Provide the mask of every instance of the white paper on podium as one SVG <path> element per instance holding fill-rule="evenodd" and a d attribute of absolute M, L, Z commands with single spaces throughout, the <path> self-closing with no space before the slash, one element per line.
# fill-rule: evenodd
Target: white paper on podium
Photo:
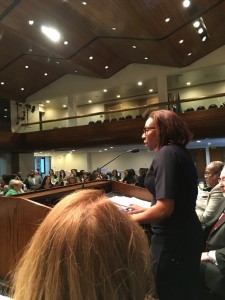
<path fill-rule="evenodd" d="M 110 200 L 120 207 L 125 209 L 131 204 L 135 204 L 142 207 L 149 208 L 151 206 L 151 202 L 146 201 L 139 199 L 135 197 L 118 196 L 114 196 L 109 198 L 109 200 Z"/>

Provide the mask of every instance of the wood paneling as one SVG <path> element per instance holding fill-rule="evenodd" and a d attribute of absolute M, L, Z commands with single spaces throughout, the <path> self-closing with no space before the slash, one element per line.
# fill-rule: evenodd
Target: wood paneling
<path fill-rule="evenodd" d="M 100 146 L 108 145 L 109 146 L 141 143 L 142 128 L 144 127 L 145 119 L 131 119 L 105 123 L 50 130 L 27 133 L 12 133 L 2 132 L 0 135 L 0 151 L 17 152 L 31 152 L 44 150 L 74 148 Z M 187 124 L 193 134 L 193 139 L 214 138 L 225 137 L 225 108 L 220 108 L 201 111 L 197 111 L 182 113 L 181 116 Z"/>

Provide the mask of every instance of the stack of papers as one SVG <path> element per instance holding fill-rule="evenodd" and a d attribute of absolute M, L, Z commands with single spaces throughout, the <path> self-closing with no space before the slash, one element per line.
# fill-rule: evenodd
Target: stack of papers
<path fill-rule="evenodd" d="M 115 196 L 108 198 L 117 205 L 124 209 L 125 209 L 131 204 L 135 204 L 142 207 L 149 208 L 151 206 L 151 202 L 146 201 L 139 199 L 135 197 L 118 196 Z"/>

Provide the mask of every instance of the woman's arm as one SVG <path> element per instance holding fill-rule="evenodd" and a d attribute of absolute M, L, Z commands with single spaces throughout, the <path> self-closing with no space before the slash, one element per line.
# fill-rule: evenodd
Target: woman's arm
<path fill-rule="evenodd" d="M 156 204 L 153 206 L 149 208 L 143 208 L 139 210 L 137 209 L 132 209 L 132 205 L 129 206 L 130 210 L 131 208 L 130 215 L 131 213 L 133 219 L 142 224 L 146 224 L 148 223 L 155 224 L 169 218 L 172 214 L 174 210 L 174 200 L 172 199 L 163 199 L 161 200 L 157 200 Z"/>

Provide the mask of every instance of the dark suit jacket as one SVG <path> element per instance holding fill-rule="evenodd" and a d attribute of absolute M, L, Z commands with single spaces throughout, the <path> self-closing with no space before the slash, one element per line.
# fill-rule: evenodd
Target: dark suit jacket
<path fill-rule="evenodd" d="M 205 282 L 208 287 L 214 292 L 224 296 L 225 300 L 225 218 L 220 225 L 211 233 L 210 237 L 207 238 L 206 243 L 208 250 L 216 250 L 216 258 L 218 266 L 211 262 L 201 262 L 201 264 L 205 266 L 204 271 Z M 208 235 L 210 231 L 221 215 L 225 209 L 225 197 L 223 202 L 222 202 L 217 214 L 214 219 L 210 221 L 207 225 L 205 229 L 205 235 Z"/>

